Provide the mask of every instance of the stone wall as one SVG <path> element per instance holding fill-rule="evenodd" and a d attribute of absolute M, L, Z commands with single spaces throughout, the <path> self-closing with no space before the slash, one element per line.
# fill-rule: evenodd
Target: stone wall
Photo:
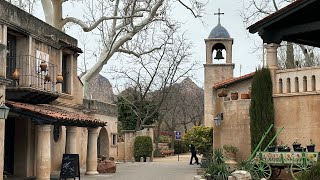
<path fill-rule="evenodd" d="M 320 103 L 320 97 L 318 93 L 313 95 L 298 95 L 282 97 L 278 97 L 274 98 L 275 108 L 275 117 L 276 121 L 275 124 L 276 130 L 284 126 L 284 130 L 279 134 L 277 141 L 278 144 L 282 142 L 291 146 L 297 137 L 299 143 L 300 143 L 304 146 L 308 145 L 311 138 L 316 147 L 316 151 L 320 151 L 320 141 L 319 137 L 320 133 L 320 120 L 319 122 L 320 113 L 319 109 Z"/>

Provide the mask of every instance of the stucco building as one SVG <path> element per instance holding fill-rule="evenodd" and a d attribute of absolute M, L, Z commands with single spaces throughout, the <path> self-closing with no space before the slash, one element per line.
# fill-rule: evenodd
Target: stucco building
<path fill-rule="evenodd" d="M 3 0 L 0 0 L 0 92 L 1 102 L 10 108 L 8 119 L 0 121 L 0 172 L 19 177 L 30 177 L 34 176 L 38 179 L 49 179 L 52 173 L 60 170 L 63 153 L 79 154 L 81 168 L 86 168 L 86 174 L 97 174 L 97 158 L 98 154 L 108 157 L 117 157 L 117 109 L 115 105 L 92 100 L 83 100 L 83 85 L 77 75 L 77 57 L 82 51 L 77 46 L 77 40 L 59 30 L 54 28 L 22 10 Z"/>
<path fill-rule="evenodd" d="M 278 11 L 259 21 L 248 28 L 250 33 L 259 33 L 265 44 L 266 52 L 266 67 L 270 68 L 273 86 L 273 94 L 275 113 L 275 122 L 274 126 L 276 131 L 284 126 L 284 129 L 277 138 L 277 143 L 282 142 L 290 146 L 296 139 L 304 146 L 310 144 L 310 138 L 316 146 L 316 150 L 319 150 L 320 141 L 319 136 L 320 125 L 319 120 L 320 113 L 317 109 L 320 104 L 320 98 L 319 94 L 320 88 L 319 67 L 309 67 L 280 70 L 277 65 L 278 63 L 277 51 L 282 41 L 292 42 L 316 47 L 320 47 L 320 41 L 319 37 L 320 27 L 319 23 L 320 17 L 316 14 L 320 8 L 320 2 L 315 0 L 302 0 L 294 2 Z M 212 31 L 207 39 L 205 39 L 206 47 L 205 82 L 205 126 L 214 126 L 214 147 L 221 147 L 225 144 L 230 144 L 239 147 L 240 151 L 238 158 L 245 159 L 250 153 L 250 120 L 249 115 L 250 99 L 229 100 L 230 92 L 234 91 L 238 91 L 240 97 L 240 93 L 247 93 L 252 81 L 253 73 L 238 77 L 233 77 L 233 66 L 231 57 L 232 52 L 230 45 L 233 41 L 226 29 L 219 24 Z M 218 64 L 214 64 L 215 59 L 211 56 L 218 50 L 225 50 L 226 56 L 226 63 Z M 227 97 L 218 97 L 217 93 L 221 88 L 226 88 L 230 91 Z M 220 120 L 220 124 L 214 124 L 214 118 Z"/>

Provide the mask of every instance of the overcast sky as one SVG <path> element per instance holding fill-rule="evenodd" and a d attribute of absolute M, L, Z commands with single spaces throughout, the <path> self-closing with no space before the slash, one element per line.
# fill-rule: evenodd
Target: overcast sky
<path fill-rule="evenodd" d="M 257 45 L 261 45 L 262 41 L 258 35 L 253 35 L 249 34 L 239 14 L 242 9 L 242 0 L 203 0 L 208 2 L 205 13 L 202 19 L 203 22 L 193 17 L 188 10 L 181 6 L 176 7 L 173 13 L 176 19 L 183 23 L 182 27 L 182 31 L 185 32 L 185 37 L 191 41 L 194 45 L 192 50 L 193 54 L 192 60 L 199 62 L 201 68 L 194 73 L 195 80 L 199 86 L 203 87 L 203 78 L 204 80 L 203 65 L 205 62 L 205 45 L 204 41 L 208 36 L 210 32 L 218 23 L 218 17 L 213 14 L 218 11 L 218 7 L 225 14 L 221 16 L 221 24 L 226 28 L 230 35 L 234 39 L 233 50 L 233 63 L 235 63 L 234 76 L 240 76 L 240 64 L 241 66 L 241 75 L 243 75 L 252 72 L 261 62 L 261 50 L 254 52 L 253 51 Z M 76 3 L 64 5 L 64 14 L 74 16 L 80 18 L 82 17 L 83 7 Z M 67 30 L 67 33 L 76 38 L 79 38 L 79 27 L 74 27 Z M 36 11 L 36 16 L 44 20 L 42 11 Z M 110 66 L 116 63 L 111 61 L 106 66 Z M 79 47 L 83 49 L 83 45 L 79 41 Z M 90 43 L 94 43 L 96 41 L 92 39 Z M 77 60 L 81 60 L 81 55 Z M 107 78 L 109 78 L 107 74 Z"/>

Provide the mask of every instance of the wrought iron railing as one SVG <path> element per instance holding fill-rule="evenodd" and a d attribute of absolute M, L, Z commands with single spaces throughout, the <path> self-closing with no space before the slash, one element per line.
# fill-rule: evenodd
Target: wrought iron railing
<path fill-rule="evenodd" d="M 12 57 L 7 57 L 7 78 L 13 80 L 11 84 L 7 87 L 30 87 L 36 89 L 54 92 L 56 92 L 56 78 L 58 73 L 57 70 L 58 70 L 57 65 L 51 63 L 46 60 L 41 59 L 28 55 Z M 47 67 L 41 69 L 41 62 L 43 67 Z"/>

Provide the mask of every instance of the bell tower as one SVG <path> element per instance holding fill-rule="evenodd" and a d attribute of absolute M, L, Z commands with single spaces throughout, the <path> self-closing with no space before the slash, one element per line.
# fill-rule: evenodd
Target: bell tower
<path fill-rule="evenodd" d="M 211 31 L 207 39 L 205 39 L 206 51 L 206 62 L 204 65 L 204 81 L 205 79 L 204 86 L 204 122 L 206 126 L 213 126 L 213 122 L 214 116 L 217 112 L 219 108 L 215 107 L 216 96 L 217 98 L 216 92 L 213 88 L 214 83 L 220 82 L 228 79 L 233 78 L 233 70 L 235 66 L 232 62 L 232 52 L 233 38 L 231 38 L 228 32 L 221 24 L 220 20 L 220 16 L 224 14 L 220 12 L 219 8 L 217 13 L 214 14 L 218 16 L 218 23 Z M 218 62 L 222 59 L 225 59 L 225 62 Z M 224 52 L 225 58 L 223 55 Z"/>

